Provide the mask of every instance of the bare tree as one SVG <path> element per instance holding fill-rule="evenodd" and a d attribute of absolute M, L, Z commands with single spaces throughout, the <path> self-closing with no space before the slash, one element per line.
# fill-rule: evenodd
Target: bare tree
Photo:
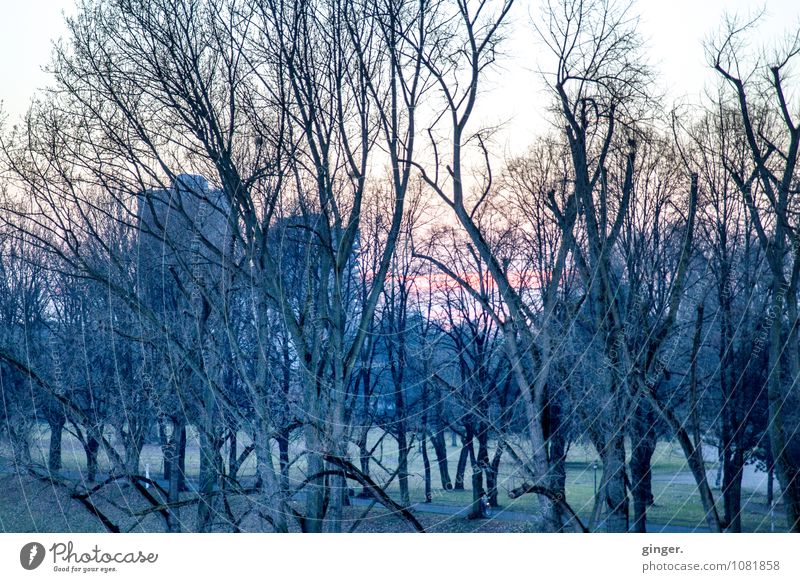
<path fill-rule="evenodd" d="M 796 101 L 787 84 L 787 71 L 800 52 L 800 37 L 795 33 L 772 56 L 760 55 L 751 63 L 742 54 L 744 37 L 757 21 L 743 23 L 729 17 L 719 37 L 707 46 L 708 61 L 720 75 L 729 91 L 731 106 L 736 108 L 748 149 L 749 163 L 744 167 L 726 159 L 727 169 L 740 189 L 772 274 L 769 342 L 769 377 L 767 386 L 769 403 L 769 437 L 777 474 L 783 489 L 790 531 L 800 531 L 800 463 L 797 456 L 800 424 L 796 414 L 797 390 L 783 380 L 784 350 L 789 374 L 795 379 L 800 372 L 797 332 L 797 289 L 800 263 L 797 259 L 797 224 L 792 220 L 795 197 L 800 130 L 796 125 Z"/>

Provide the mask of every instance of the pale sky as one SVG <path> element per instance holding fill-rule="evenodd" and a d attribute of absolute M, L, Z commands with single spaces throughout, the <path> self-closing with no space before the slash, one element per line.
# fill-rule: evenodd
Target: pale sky
<path fill-rule="evenodd" d="M 634 9 L 641 16 L 641 31 L 648 45 L 647 53 L 660 77 L 660 83 L 667 91 L 670 99 L 699 100 L 704 88 L 715 83 L 715 77 L 705 64 L 702 41 L 718 28 L 724 11 L 749 14 L 766 5 L 767 15 L 759 29 L 765 41 L 781 38 L 785 32 L 800 25 L 800 3 L 796 0 L 767 0 L 761 3 L 750 0 L 639 0 Z M 12 121 L 24 113 L 36 89 L 47 84 L 48 79 L 41 69 L 48 63 L 53 41 L 64 34 L 63 12 L 73 13 L 74 0 L 0 0 L 0 96 L 4 111 Z M 535 70 L 541 65 L 542 51 L 537 44 L 529 22 L 539 14 L 539 0 L 517 0 L 514 10 L 515 32 L 506 48 L 511 57 L 504 60 L 503 71 L 492 78 L 480 111 L 485 123 L 506 122 L 507 128 L 502 139 L 506 152 L 518 152 L 531 142 L 530 136 L 544 129 L 547 99 Z"/>
<path fill-rule="evenodd" d="M 3 103 L 3 109 L 12 119 L 24 113 L 36 89 L 47 84 L 47 77 L 42 71 L 42 67 L 48 64 L 52 48 L 52 42 L 62 36 L 65 31 L 63 12 L 73 13 L 74 0 L 0 0 L 0 99 Z"/>
<path fill-rule="evenodd" d="M 725 13 L 747 17 L 766 7 L 766 13 L 758 28 L 759 39 L 769 46 L 770 40 L 781 41 L 787 33 L 800 27 L 800 0 L 637 0 L 633 9 L 640 18 L 640 32 L 646 44 L 646 54 L 658 77 L 658 85 L 666 95 L 667 107 L 676 102 L 699 103 L 706 88 L 714 89 L 719 76 L 706 63 L 703 42 L 720 29 Z M 517 0 L 515 15 L 518 24 L 512 39 L 510 50 L 513 61 L 494 83 L 496 100 L 491 104 L 497 120 L 505 119 L 509 128 L 503 144 L 507 153 L 520 153 L 531 141 L 530 134 L 540 132 L 548 127 L 546 120 L 549 96 L 544 93 L 544 86 L 536 72 L 537 68 L 552 63 L 552 59 L 538 44 L 530 22 L 540 14 L 542 0 Z"/>

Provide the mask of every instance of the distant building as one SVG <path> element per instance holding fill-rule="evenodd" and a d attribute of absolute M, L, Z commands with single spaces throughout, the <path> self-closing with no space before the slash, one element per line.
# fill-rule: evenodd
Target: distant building
<path fill-rule="evenodd" d="M 223 192 L 217 189 L 210 189 L 207 181 L 203 176 L 184 174 L 177 176 L 172 186 L 166 189 L 149 190 L 139 195 L 137 212 L 140 231 L 140 246 L 147 251 L 154 251 L 168 263 L 173 263 L 171 256 L 177 253 L 198 253 L 207 258 L 211 258 L 208 246 L 202 242 L 203 237 L 219 249 L 223 246 L 227 229 L 229 206 Z"/>
<path fill-rule="evenodd" d="M 177 275 L 187 282 L 193 276 L 207 277 L 220 262 L 220 253 L 225 253 L 228 228 L 229 203 L 221 190 L 210 188 L 207 179 L 198 175 L 183 174 L 176 177 L 171 187 L 145 191 L 139 194 L 137 202 L 138 235 L 137 280 L 140 291 L 145 297 L 149 296 L 152 308 L 177 308 L 175 290 Z M 194 272 L 199 269 L 204 272 Z"/>

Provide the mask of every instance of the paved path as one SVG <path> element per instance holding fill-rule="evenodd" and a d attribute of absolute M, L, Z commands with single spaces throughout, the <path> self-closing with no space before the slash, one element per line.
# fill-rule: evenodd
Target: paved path
<path fill-rule="evenodd" d="M 760 471 L 753 465 L 747 465 L 743 468 L 742 483 L 742 489 L 745 491 L 756 492 L 766 496 L 768 487 L 768 475 Z M 694 485 L 696 482 L 692 473 L 688 470 L 669 474 L 658 473 L 653 475 L 653 481 L 680 484 Z M 716 480 L 717 469 L 707 469 L 706 474 L 709 483 L 714 484 Z M 774 481 L 775 492 L 777 496 L 780 490 L 780 486 L 776 477 Z"/>

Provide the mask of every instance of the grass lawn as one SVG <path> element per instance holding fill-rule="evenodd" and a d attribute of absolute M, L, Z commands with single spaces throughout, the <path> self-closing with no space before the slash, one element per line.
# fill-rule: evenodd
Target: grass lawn
<path fill-rule="evenodd" d="M 8 473 L 10 450 L 0 446 L 0 466 L 7 470 L 0 477 L 0 531 L 97 531 L 103 529 L 95 517 L 62 490 L 34 478 Z M 648 521 L 654 524 L 704 528 L 705 522 L 700 499 L 681 452 L 674 444 L 661 442 L 653 458 L 653 491 L 655 503 L 648 511 Z M 587 524 L 593 508 L 595 484 L 594 463 L 596 456 L 591 447 L 573 446 L 568 454 L 567 473 L 567 501 Z M 128 531 L 163 531 L 162 519 L 153 514 L 133 521 L 123 509 L 135 512 L 147 508 L 147 503 L 130 487 L 108 486 L 97 505 Z M 535 531 L 535 522 L 489 520 L 471 521 L 458 516 L 438 515 L 418 511 L 414 513 L 430 531 Z M 527 495 L 513 501 L 506 493 L 523 482 L 519 469 L 504 455 L 499 474 L 499 502 L 504 509 L 538 515 L 538 501 L 536 495 Z M 362 519 L 365 507 L 346 508 L 346 518 L 351 523 L 359 519 L 358 531 L 407 531 L 408 526 L 377 505 Z M 771 531 L 771 522 L 765 495 L 745 488 L 743 492 L 743 530 L 748 531 Z M 463 508 L 471 502 L 469 466 L 465 478 L 467 491 L 446 491 L 442 489 L 434 452 L 430 450 L 434 504 Z M 395 467 L 397 454 L 395 441 L 388 436 L 375 450 L 375 462 L 371 462 L 371 475 L 377 482 L 384 483 L 390 474 L 380 466 Z M 78 440 L 65 433 L 62 454 L 63 470 L 74 477 L 85 472 L 85 456 Z M 409 489 L 412 503 L 424 503 L 423 463 L 419 447 L 415 445 L 409 459 Z M 242 529 L 249 531 L 263 530 L 264 526 L 257 514 L 258 500 L 231 497 L 231 509 L 237 517 L 254 508 L 242 521 Z M 143 449 L 141 459 L 142 473 L 148 464 L 152 477 L 160 478 L 162 460 L 160 446 L 148 443 Z M 32 453 L 35 461 L 45 464 L 49 435 L 45 426 L 32 438 Z M 199 467 L 196 435 L 190 433 L 187 448 L 187 474 L 191 478 L 197 475 Z M 454 479 L 459 450 L 447 440 L 451 479 Z M 192 531 L 196 509 L 192 506 L 183 509 L 184 529 Z M 300 482 L 305 478 L 303 465 L 301 461 L 292 466 L 290 476 L 293 481 Z M 240 476 L 255 475 L 255 457 L 251 455 L 241 469 Z M 785 519 L 777 514 L 774 519 L 775 531 L 785 530 Z M 302 439 L 292 443 L 292 455 L 301 455 L 303 446 Z M 396 479 L 386 490 L 397 500 L 399 492 Z M 100 472 L 108 470 L 108 461 L 101 451 L 99 458 Z M 238 445 L 243 448 L 250 442 L 242 432 Z M 709 459 L 708 466 L 710 473 L 716 469 L 716 462 Z M 715 497 L 721 512 L 721 494 L 715 489 Z M 373 444 L 378 443 L 379 433 L 374 431 Z M 221 512 L 218 520 L 225 523 L 227 516 Z M 599 482 L 602 471 L 598 468 L 596 477 Z M 350 452 L 357 458 L 357 449 Z M 113 433 L 108 438 L 114 443 Z"/>

